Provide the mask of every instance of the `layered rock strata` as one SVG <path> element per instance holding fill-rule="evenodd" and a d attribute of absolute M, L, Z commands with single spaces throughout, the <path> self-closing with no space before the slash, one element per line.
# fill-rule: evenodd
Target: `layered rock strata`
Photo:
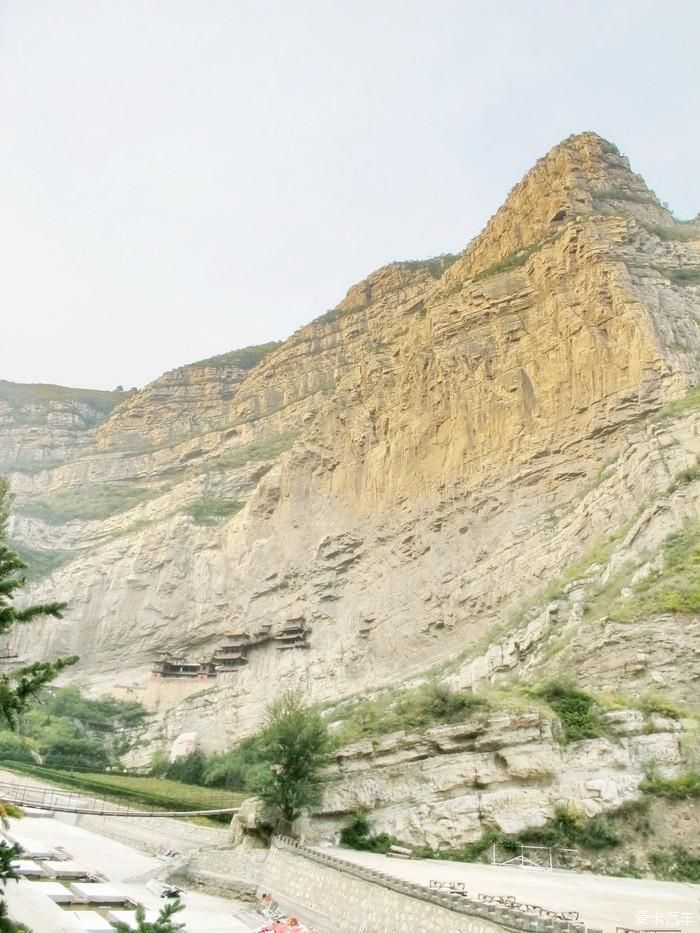
<path fill-rule="evenodd" d="M 420 733 L 396 733 L 343 748 L 328 776 L 319 819 L 312 824 L 312 836 L 331 839 L 359 811 L 371 812 L 373 832 L 386 832 L 407 842 L 432 848 L 457 847 L 473 842 L 493 827 L 509 834 L 548 823 L 558 806 L 590 818 L 639 798 L 639 787 L 652 763 L 662 773 L 674 774 L 682 767 L 681 727 L 675 720 L 630 710 L 608 713 L 603 719 L 610 736 L 563 745 L 552 733 L 553 722 L 534 711 L 508 712 L 474 717 L 463 723 L 433 728 Z"/>
<path fill-rule="evenodd" d="M 261 642 L 238 672 L 219 675 L 202 693 L 184 700 L 176 690 L 159 741 L 196 730 L 207 748 L 220 747 L 254 728 L 270 695 L 291 686 L 315 700 L 330 700 L 420 676 L 426 669 L 464 654 L 467 665 L 512 610 L 536 593 L 607 531 L 622 525 L 644 495 L 659 495 L 666 486 L 664 458 L 686 467 L 697 452 L 695 425 L 681 423 L 666 449 L 638 428 L 645 418 L 686 394 L 700 376 L 700 224 L 676 222 L 612 146 L 591 133 L 566 139 L 534 167 L 477 239 L 458 256 L 420 263 L 395 263 L 374 273 L 331 312 L 302 329 L 247 369 L 204 364 L 170 374 L 124 402 L 100 424 L 78 457 L 68 444 L 61 463 L 45 470 L 13 472 L 18 510 L 11 533 L 31 547 L 76 555 L 33 589 L 32 598 L 59 595 L 71 604 L 65 621 L 16 632 L 12 645 L 25 659 L 67 652 L 82 655 L 75 675 L 101 689 L 144 689 L 158 654 L 209 658 L 233 630 L 279 635 L 290 622 L 304 628 L 304 646 L 284 651 L 274 639 Z M 611 475 L 604 501 L 588 489 L 606 463 L 622 461 L 632 447 L 654 467 Z M 13 422 L 1 429 L 6 464 L 17 461 Z M 80 495 L 78 508 L 65 491 Z"/>

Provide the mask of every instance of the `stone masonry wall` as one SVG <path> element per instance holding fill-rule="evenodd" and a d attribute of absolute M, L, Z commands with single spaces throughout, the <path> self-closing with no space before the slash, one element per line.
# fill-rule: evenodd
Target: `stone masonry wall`
<path fill-rule="evenodd" d="M 509 909 L 470 900 L 461 896 L 435 892 L 416 884 L 407 883 L 369 869 L 348 863 L 281 837 L 275 837 L 262 874 L 260 891 L 270 893 L 285 906 L 298 904 L 317 913 L 320 933 L 397 933 L 419 930 L 423 933 L 494 933 L 504 930 L 531 931 L 535 933 L 586 933 L 582 925 L 538 918 Z"/>

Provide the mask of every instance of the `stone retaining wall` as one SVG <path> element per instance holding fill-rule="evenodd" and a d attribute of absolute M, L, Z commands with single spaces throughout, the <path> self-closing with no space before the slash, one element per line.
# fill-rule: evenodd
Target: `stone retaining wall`
<path fill-rule="evenodd" d="M 175 880 L 196 882 L 212 893 L 246 899 L 252 897 L 259 882 L 268 850 L 231 847 L 229 829 L 208 828 L 173 818 L 102 817 L 84 814 L 69 814 L 55 813 L 56 818 L 152 854 L 170 850 L 181 856 L 163 864 L 162 875 Z"/>
<path fill-rule="evenodd" d="M 256 888 L 261 882 L 268 853 L 266 849 L 255 849 L 233 848 L 229 845 L 221 848 L 205 848 L 192 853 L 186 867 L 186 875 L 204 883 L 210 888 L 214 887 L 221 892 L 229 892 L 239 896 L 244 893 L 253 894 Z"/>
<path fill-rule="evenodd" d="M 506 930 L 540 933 L 601 933 L 586 929 L 580 924 L 539 918 L 517 911 L 442 892 L 436 892 L 342 860 L 299 844 L 285 837 L 275 837 L 262 873 L 260 890 L 271 894 L 285 906 L 289 903 L 301 905 L 317 913 L 320 933 L 400 933 L 419 930 L 423 933 L 493 933 Z"/>
<path fill-rule="evenodd" d="M 156 854 L 165 850 L 171 850 L 184 855 L 194 850 L 225 845 L 229 837 L 228 830 L 224 826 L 220 829 L 205 827 L 179 819 L 164 817 L 145 818 L 131 817 L 105 817 L 88 814 L 64 814 L 57 813 L 54 817 L 124 843 L 152 854 Z"/>

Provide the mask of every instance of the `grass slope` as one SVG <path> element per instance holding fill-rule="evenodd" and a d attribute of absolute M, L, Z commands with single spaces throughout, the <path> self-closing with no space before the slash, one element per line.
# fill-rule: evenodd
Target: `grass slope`
<path fill-rule="evenodd" d="M 2 768 L 24 774 L 54 785 L 109 799 L 122 805 L 137 806 L 147 809 L 185 810 L 230 808 L 239 806 L 245 795 L 222 789 L 213 789 L 184 784 L 163 778 L 146 777 L 113 773 L 84 773 L 73 771 L 65 771 L 12 761 L 2 761 Z"/>

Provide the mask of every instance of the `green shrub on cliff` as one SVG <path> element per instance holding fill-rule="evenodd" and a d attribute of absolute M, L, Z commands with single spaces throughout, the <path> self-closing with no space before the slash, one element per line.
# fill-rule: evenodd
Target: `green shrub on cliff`
<path fill-rule="evenodd" d="M 124 512 L 158 494 L 158 490 L 126 483 L 108 482 L 56 490 L 21 502 L 16 509 L 18 513 L 38 519 L 50 525 L 58 525 L 75 520 L 103 520 L 117 514 Z"/>
<path fill-rule="evenodd" d="M 700 798 L 700 772 L 690 771 L 672 778 L 665 778 L 658 775 L 651 775 L 641 784 L 641 789 L 647 793 L 672 799 L 689 799 Z"/>
<path fill-rule="evenodd" d="M 204 782 L 204 772 L 206 763 L 206 759 L 201 751 L 196 750 L 186 755 L 179 757 L 169 764 L 165 772 L 164 776 L 171 780 L 178 781 L 182 783 L 194 785 L 202 785 Z"/>
<path fill-rule="evenodd" d="M 679 882 L 700 883 L 700 856 L 695 855 L 680 847 L 675 847 L 670 850 L 657 851 L 650 854 L 649 860 L 655 876 L 660 879 Z"/>
<path fill-rule="evenodd" d="M 597 705 L 593 697 L 572 685 L 564 682 L 552 682 L 533 691 L 535 696 L 546 701 L 557 714 L 563 726 L 565 742 L 569 742 L 598 737 L 604 732 L 598 711 Z"/>
<path fill-rule="evenodd" d="M 680 530 L 669 535 L 663 543 L 662 566 L 643 579 L 631 586 L 631 595 L 624 597 L 619 595 L 607 612 L 610 616 L 621 621 L 631 621 L 640 617 L 666 613 L 691 614 L 700 612 L 700 522 L 688 521 Z"/>
<path fill-rule="evenodd" d="M 244 503 L 238 499 L 222 497 L 210 497 L 195 501 L 188 506 L 187 512 L 196 524 L 211 526 L 222 522 L 236 514 L 244 507 Z"/>
<path fill-rule="evenodd" d="M 106 748 L 100 741 L 83 737 L 77 738 L 60 738 L 49 740 L 42 748 L 42 757 L 44 765 L 50 768 L 71 769 L 100 772 L 105 770 L 110 764 L 110 757 Z"/>
<path fill-rule="evenodd" d="M 604 816 L 587 819 L 576 810 L 566 807 L 557 807 L 553 818 L 543 826 L 527 828 L 516 834 L 508 834 L 491 827 L 477 839 L 460 847 L 432 849 L 426 846 L 409 846 L 416 857 L 468 862 L 484 861 L 495 845 L 503 853 L 512 855 L 520 852 L 522 846 L 541 846 L 554 849 L 566 849 L 579 848 L 595 852 L 615 847 L 620 844 L 620 839 L 610 819 Z M 408 845 L 397 838 L 387 833 L 373 834 L 367 814 L 359 811 L 341 832 L 341 842 L 348 847 L 360 850 L 379 852 L 387 852 L 392 844 Z"/>
<path fill-rule="evenodd" d="M 341 830 L 341 843 L 349 848 L 362 851 L 370 851 L 384 854 L 388 852 L 391 846 L 399 841 L 396 838 L 386 833 L 373 834 L 367 815 L 362 811 L 358 811 L 350 824 Z"/>
<path fill-rule="evenodd" d="M 188 369 L 207 366 L 217 368 L 231 366 L 246 370 L 252 369 L 262 360 L 281 345 L 281 341 L 274 341 L 263 344 L 249 346 L 214 356 L 188 364 L 183 368 Z"/>
<path fill-rule="evenodd" d="M 487 700 L 469 691 L 456 690 L 443 683 L 432 681 L 416 688 L 383 694 L 374 699 L 353 703 L 343 703 L 332 710 L 330 715 L 339 725 L 334 733 L 335 744 L 342 745 L 370 736 L 424 728 L 433 725 L 455 723 L 463 720 L 475 712 L 487 708 Z"/>
<path fill-rule="evenodd" d="M 16 745 L 0 742 L 0 759 L 31 762 L 30 748 L 37 751 L 46 766 L 65 769 L 99 771 L 118 764 L 118 759 L 129 747 L 146 714 L 145 710 L 140 704 L 108 697 L 94 699 L 83 696 L 77 687 L 71 686 L 54 690 L 48 689 L 41 692 L 36 706 L 22 714 L 18 720 L 16 741 L 23 745 L 23 753 Z"/>
<path fill-rule="evenodd" d="M 537 845 L 558 848 L 580 847 L 590 850 L 599 850 L 617 846 L 620 841 L 620 837 L 606 816 L 598 816 L 588 820 L 579 812 L 569 807 L 556 807 L 554 818 L 544 826 L 525 829 L 517 835 L 517 843 L 525 845 Z"/>

